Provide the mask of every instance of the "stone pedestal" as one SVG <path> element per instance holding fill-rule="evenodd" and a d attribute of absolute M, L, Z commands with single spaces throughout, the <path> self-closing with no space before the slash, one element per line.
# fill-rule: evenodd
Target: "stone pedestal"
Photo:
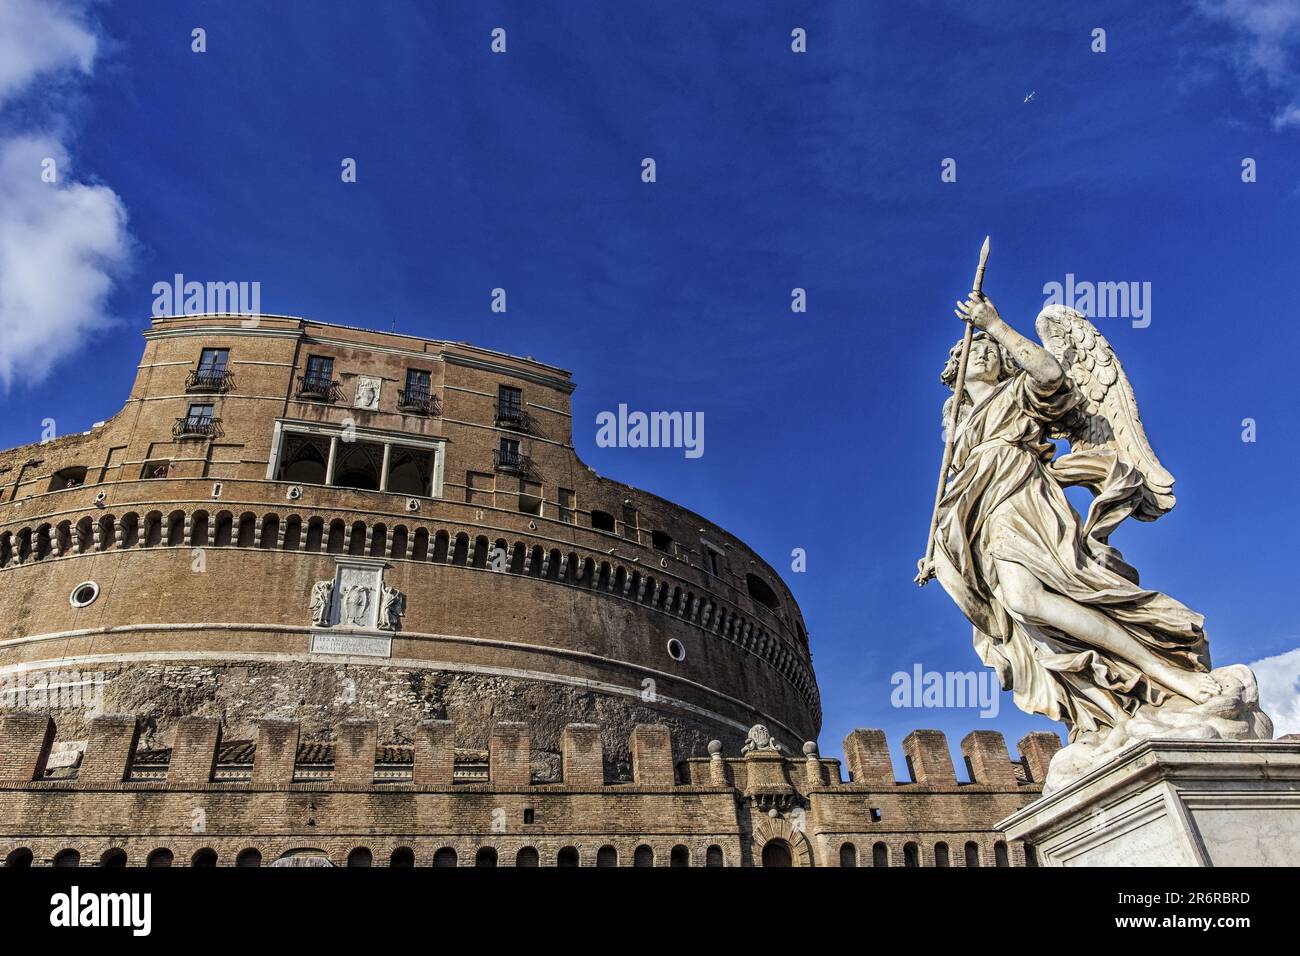
<path fill-rule="evenodd" d="M 1128 747 L 1081 778 L 1027 806 L 998 824 L 1009 839 L 1031 843 L 1042 866 L 1300 866 L 1300 740 L 1246 741 L 1152 739 Z"/>

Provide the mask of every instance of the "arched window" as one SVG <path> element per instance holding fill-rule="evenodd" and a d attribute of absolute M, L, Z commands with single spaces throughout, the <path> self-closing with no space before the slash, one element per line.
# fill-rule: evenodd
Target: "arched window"
<path fill-rule="evenodd" d="M 679 844 L 674 846 L 670 853 L 670 867 L 688 867 L 690 862 L 689 859 L 689 852 L 687 847 Z"/>
<path fill-rule="evenodd" d="M 633 858 L 633 867 L 654 867 L 654 853 L 652 848 L 647 845 L 643 844 L 636 847 Z"/>
<path fill-rule="evenodd" d="M 414 854 L 412 849 L 407 847 L 401 847 L 394 849 L 390 857 L 390 867 L 402 868 L 414 866 Z"/>
<path fill-rule="evenodd" d="M 453 848 L 447 847 L 442 847 L 434 855 L 432 866 L 437 867 L 454 867 L 458 865 L 458 860 L 456 852 Z"/>
<path fill-rule="evenodd" d="M 979 846 L 975 841 L 968 841 L 965 845 L 965 865 L 968 867 L 981 867 Z"/>
<path fill-rule="evenodd" d="M 174 854 L 170 849 L 164 848 L 157 848 L 148 855 L 146 862 L 146 867 L 171 867 L 174 860 Z"/>
<path fill-rule="evenodd" d="M 477 852 L 475 858 L 475 867 L 498 867 L 498 851 L 492 847 L 482 847 Z"/>
<path fill-rule="evenodd" d="M 217 854 L 212 848 L 202 848 L 194 853 L 191 859 L 191 867 L 215 867 L 217 864 Z"/>
<path fill-rule="evenodd" d="M 618 856 L 616 848 L 610 845 L 605 845 L 598 850 L 596 863 L 597 867 L 617 867 L 618 863 Z"/>
<path fill-rule="evenodd" d="M 839 855 L 841 868 L 852 868 L 857 867 L 857 852 L 854 843 L 845 843 L 841 845 Z"/>
<path fill-rule="evenodd" d="M 994 844 L 995 858 L 995 865 L 998 867 L 1009 867 L 1010 863 L 1008 853 L 1006 841 L 999 840 Z"/>
<path fill-rule="evenodd" d="M 247 848 L 239 853 L 236 859 L 236 867 L 261 867 L 262 855 L 256 848 Z"/>
<path fill-rule="evenodd" d="M 919 846 L 913 842 L 909 842 L 904 845 L 904 867 L 920 867 Z"/>
<path fill-rule="evenodd" d="M 883 842 L 878 842 L 873 845 L 872 856 L 872 863 L 873 867 L 888 867 L 890 864 L 888 847 Z"/>
<path fill-rule="evenodd" d="M 274 549 L 277 545 L 280 521 L 278 515 L 268 514 L 263 517 L 260 541 L 260 547 L 264 549 Z"/>
<path fill-rule="evenodd" d="M 366 525 L 361 520 L 353 523 L 350 534 L 348 549 L 348 554 L 355 556 L 364 556 L 366 547 Z"/>
<path fill-rule="evenodd" d="M 100 867 L 126 867 L 127 863 L 127 855 L 125 851 L 119 848 L 111 848 L 103 853 L 100 860 Z"/>
<path fill-rule="evenodd" d="M 357 847 L 350 852 L 347 859 L 347 867 L 371 867 L 373 864 L 373 855 L 371 849 L 364 847 Z"/>
<path fill-rule="evenodd" d="M 793 866 L 793 857 L 790 844 L 784 840 L 778 839 L 773 839 L 764 844 L 761 856 L 762 866 L 766 868 L 787 868 Z"/>
<path fill-rule="evenodd" d="M 240 516 L 236 544 L 239 547 L 252 547 L 255 536 L 256 528 L 256 517 L 251 513 L 246 513 Z"/>
<path fill-rule="evenodd" d="M 77 850 L 69 848 L 61 851 L 54 857 L 52 865 L 55 867 L 78 867 L 80 862 L 80 855 Z"/>
<path fill-rule="evenodd" d="M 950 861 L 949 846 L 944 842 L 940 842 L 935 845 L 934 851 L 935 861 L 935 867 L 950 867 Z"/>
<path fill-rule="evenodd" d="M 576 848 L 571 846 L 566 846 L 560 850 L 557 856 L 557 867 L 576 867 L 580 865 L 579 854 Z"/>
<path fill-rule="evenodd" d="M 537 850 L 529 845 L 520 849 L 516 856 L 516 867 L 532 867 L 534 868 L 539 866 L 539 855 Z"/>
<path fill-rule="evenodd" d="M 12 850 L 6 857 L 4 866 L 15 868 L 30 868 L 33 860 L 33 855 L 30 849 L 23 847 Z"/>
<path fill-rule="evenodd" d="M 222 511 L 217 515 L 216 524 L 216 532 L 214 538 L 214 544 L 217 546 L 227 546 L 232 543 L 233 531 L 233 517 L 231 513 Z"/>
<path fill-rule="evenodd" d="M 710 845 L 706 851 L 706 867 L 725 867 L 725 858 L 721 847 L 717 845 Z"/>

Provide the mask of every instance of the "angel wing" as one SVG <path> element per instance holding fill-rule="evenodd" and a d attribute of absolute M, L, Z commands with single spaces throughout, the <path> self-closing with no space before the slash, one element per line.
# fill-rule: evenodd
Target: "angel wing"
<path fill-rule="evenodd" d="M 1042 309 L 1035 324 L 1044 347 L 1057 359 L 1083 400 L 1057 424 L 1052 437 L 1069 439 L 1072 453 L 1059 459 L 1064 471 L 1071 471 L 1068 460 L 1074 458 L 1074 483 L 1087 485 L 1100 492 L 1116 479 L 1115 467 L 1127 467 L 1137 473 L 1130 481 L 1141 481 L 1140 495 L 1125 512 L 1141 520 L 1154 520 L 1174 507 L 1173 476 L 1161 465 L 1146 436 L 1131 386 L 1111 345 L 1085 316 L 1060 304 Z"/>

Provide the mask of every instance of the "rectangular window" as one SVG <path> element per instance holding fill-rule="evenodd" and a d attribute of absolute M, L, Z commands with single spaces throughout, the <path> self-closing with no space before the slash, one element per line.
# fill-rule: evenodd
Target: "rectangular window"
<path fill-rule="evenodd" d="M 705 567 L 708 573 L 716 577 L 720 575 L 720 553 L 712 547 L 706 544 L 704 548 Z"/>
<path fill-rule="evenodd" d="M 627 539 L 633 541 L 639 541 L 638 528 L 638 515 L 635 507 L 628 505 L 624 505 L 622 510 L 623 530 L 623 536 Z"/>
<path fill-rule="evenodd" d="M 225 372 L 228 362 L 229 349 L 204 348 L 201 352 L 199 367 L 200 372 L 215 373 Z"/>
<path fill-rule="evenodd" d="M 559 520 L 566 523 L 574 523 L 575 493 L 572 489 L 558 488 Z"/>
<path fill-rule="evenodd" d="M 520 512 L 537 516 L 542 516 L 543 492 L 542 484 L 522 479 L 519 483 L 519 492 L 518 507 Z"/>
<path fill-rule="evenodd" d="M 520 441 L 506 438 L 500 438 L 499 452 L 503 463 L 509 461 L 513 462 L 518 460 L 520 456 Z"/>
<path fill-rule="evenodd" d="M 332 357 L 318 356 L 314 355 L 308 357 L 307 373 L 306 377 L 312 382 L 330 382 L 333 377 L 333 365 L 334 361 Z"/>
<path fill-rule="evenodd" d="M 408 397 L 422 397 L 426 399 L 429 397 L 431 382 L 431 374 L 428 370 L 414 369 L 408 369 L 406 377 L 406 390 Z"/>
<path fill-rule="evenodd" d="M 210 422 L 213 416 L 214 405 L 209 403 L 195 403 L 190 405 L 187 417 L 189 423 L 201 425 Z"/>
<path fill-rule="evenodd" d="M 510 417 L 517 418 L 522 415 L 523 410 L 522 389 L 501 385 L 498 394 L 498 417 Z"/>

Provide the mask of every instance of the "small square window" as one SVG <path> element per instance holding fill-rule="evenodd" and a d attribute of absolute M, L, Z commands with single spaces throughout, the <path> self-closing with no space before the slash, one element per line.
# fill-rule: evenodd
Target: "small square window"
<path fill-rule="evenodd" d="M 523 820 L 524 824 L 533 824 L 535 821 L 535 812 L 533 808 L 526 808 L 523 812 Z"/>

